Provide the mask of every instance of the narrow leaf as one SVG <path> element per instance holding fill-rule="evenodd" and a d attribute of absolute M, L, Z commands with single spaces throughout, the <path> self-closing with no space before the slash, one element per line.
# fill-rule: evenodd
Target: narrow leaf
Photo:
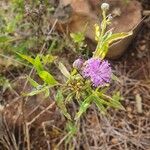
<path fill-rule="evenodd" d="M 58 84 L 58 83 L 55 79 L 49 72 L 45 71 L 41 71 L 39 72 L 38 73 L 38 74 L 43 81 L 49 85 L 54 86 Z"/>
<path fill-rule="evenodd" d="M 28 76 L 28 78 L 27 76 L 28 80 L 33 87 L 36 88 L 40 86 L 40 84 L 39 84 L 34 80 Z"/>
<path fill-rule="evenodd" d="M 45 70 L 44 69 L 40 59 L 40 57 L 41 56 L 37 55 L 34 61 L 34 64 L 33 64 L 37 71 L 38 72 Z"/>
<path fill-rule="evenodd" d="M 70 74 L 66 67 L 61 63 L 60 62 L 58 67 L 59 69 L 65 77 L 69 78 L 70 76 Z"/>
<path fill-rule="evenodd" d="M 129 32 L 125 32 L 112 34 L 111 37 L 108 38 L 106 42 L 108 42 L 110 45 L 112 42 L 116 42 L 115 41 L 123 39 L 133 34 L 133 32 L 131 31 Z"/>
<path fill-rule="evenodd" d="M 64 115 L 64 116 L 70 120 L 71 120 L 71 116 L 70 115 L 67 111 L 67 109 L 64 102 L 64 98 L 62 92 L 63 91 L 58 90 L 55 98 L 56 100 L 56 102 L 58 106 Z"/>
<path fill-rule="evenodd" d="M 30 93 L 24 94 L 22 95 L 27 96 L 33 96 L 41 93 L 42 92 L 43 92 L 49 88 L 48 86 L 43 87 L 42 85 L 40 88 L 32 90 Z"/>
<path fill-rule="evenodd" d="M 16 52 L 18 55 L 29 62 L 33 65 L 34 65 L 34 59 L 29 56 L 22 54 Z"/>
<path fill-rule="evenodd" d="M 97 97 L 94 97 L 94 102 L 98 108 L 101 113 L 106 114 L 106 110 L 107 110 L 105 107 Z"/>
<path fill-rule="evenodd" d="M 78 112 L 75 117 L 75 120 L 79 119 L 84 112 L 86 112 L 86 111 L 89 107 L 92 100 L 92 95 L 91 95 L 85 99 L 81 104 Z"/>
<path fill-rule="evenodd" d="M 95 29 L 95 40 L 98 41 L 100 37 L 100 28 L 98 24 L 96 24 L 94 25 Z"/>

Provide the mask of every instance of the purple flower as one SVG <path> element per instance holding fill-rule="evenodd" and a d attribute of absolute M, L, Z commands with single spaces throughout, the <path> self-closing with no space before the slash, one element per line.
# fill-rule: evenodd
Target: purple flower
<path fill-rule="evenodd" d="M 110 65 L 108 62 L 108 61 L 97 59 L 99 58 L 92 58 L 88 60 L 84 63 L 82 70 L 83 68 L 82 73 L 83 77 L 85 78 L 89 78 L 91 81 L 93 85 L 93 86 L 97 87 L 100 86 L 104 86 L 105 84 L 110 82 L 111 76 L 111 71 L 112 73 Z"/>
<path fill-rule="evenodd" d="M 73 66 L 73 68 L 78 69 L 78 70 L 81 69 L 81 68 L 83 64 L 83 60 L 80 58 L 78 58 L 78 59 L 74 61 Z"/>

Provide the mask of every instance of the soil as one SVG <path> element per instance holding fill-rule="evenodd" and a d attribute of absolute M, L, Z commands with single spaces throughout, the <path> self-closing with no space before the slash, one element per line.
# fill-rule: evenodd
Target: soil
<path fill-rule="evenodd" d="M 121 81 L 114 84 L 112 88 L 121 92 L 123 98 L 122 103 L 126 110 L 118 110 L 110 109 L 107 116 L 102 116 L 94 105 L 87 111 L 87 114 L 82 117 L 80 121 L 80 131 L 73 139 L 73 141 L 67 144 L 63 142 L 61 144 L 60 142 L 66 134 L 65 127 L 65 119 L 54 105 L 52 100 L 47 99 L 43 101 L 43 95 L 26 99 L 26 103 L 24 105 L 21 95 L 22 90 L 28 91 L 31 87 L 28 85 L 24 87 L 26 80 L 22 77 L 29 71 L 25 70 L 21 74 L 12 70 L 6 73 L 8 77 L 10 76 L 12 80 L 14 90 L 2 92 L 1 97 L 5 103 L 5 108 L 0 108 L 5 110 L 1 117 L 0 124 L 1 127 L 0 132 L 0 149 L 5 150 L 17 149 L 23 150 L 27 148 L 27 141 L 26 139 L 30 137 L 30 145 L 32 150 L 65 149 L 70 149 L 70 143 L 74 149 L 79 150 L 149 150 L 150 146 L 150 43 L 150 18 L 147 14 L 142 28 L 139 32 L 137 37 L 132 43 L 125 54 L 119 59 L 111 62 L 115 73 Z M 150 5 L 149 0 L 141 0 L 144 10 L 150 10 Z M 10 74 L 17 74 L 18 78 L 13 79 Z M 29 136 L 24 134 L 26 129 L 29 129 Z M 29 126 L 25 122 L 32 122 Z M 55 147 L 60 143 L 59 149 Z M 23 109 L 22 106 L 26 106 Z"/>

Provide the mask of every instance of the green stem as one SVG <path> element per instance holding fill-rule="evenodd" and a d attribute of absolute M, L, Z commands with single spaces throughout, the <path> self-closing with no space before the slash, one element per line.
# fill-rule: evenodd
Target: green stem
<path fill-rule="evenodd" d="M 103 20 L 101 24 L 101 28 L 102 30 L 100 34 L 100 35 L 97 46 L 95 52 L 93 56 L 95 57 L 99 57 L 99 53 L 101 45 L 102 45 L 102 41 L 104 41 L 102 39 L 105 33 L 107 25 L 106 15 L 106 11 L 104 11 L 102 12 Z"/>

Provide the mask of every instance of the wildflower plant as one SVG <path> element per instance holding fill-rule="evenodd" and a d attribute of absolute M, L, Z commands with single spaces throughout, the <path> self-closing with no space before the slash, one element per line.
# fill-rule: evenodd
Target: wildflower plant
<path fill-rule="evenodd" d="M 31 83 L 34 88 L 34 90 L 25 95 L 32 96 L 41 92 L 45 92 L 45 96 L 50 96 L 50 89 L 55 88 L 56 92 L 55 99 L 56 104 L 62 113 L 71 124 L 74 123 L 75 126 L 80 118 L 93 103 L 96 105 L 101 113 L 105 114 L 108 108 L 112 107 L 113 108 L 123 109 L 123 108 L 120 102 L 120 96 L 119 92 L 114 91 L 112 95 L 107 95 L 110 85 L 112 78 L 113 80 L 113 75 L 110 63 L 105 59 L 107 53 L 110 45 L 115 42 L 124 38 L 131 35 L 133 32 L 123 33 L 112 33 L 112 29 L 107 31 L 107 27 L 111 22 L 111 15 L 107 15 L 107 12 L 110 6 L 106 3 L 103 3 L 101 7 L 103 19 L 100 26 L 96 24 L 95 27 L 95 40 L 97 41 L 97 45 L 96 49 L 93 53 L 93 56 L 87 60 L 82 59 L 82 57 L 75 60 L 72 66 L 72 71 L 69 72 L 67 68 L 61 62 L 57 63 L 56 58 L 51 55 L 44 56 L 38 55 L 35 59 L 25 55 L 18 54 L 32 64 L 37 72 L 38 76 L 43 80 L 43 84 L 41 85 L 34 80 L 28 77 L 29 82 Z M 65 81 L 62 83 L 58 82 L 53 75 L 46 70 L 44 66 L 47 62 L 45 60 L 52 62 L 56 65 L 62 74 L 65 78 Z M 69 113 L 68 107 L 73 103 L 78 106 L 77 112 Z M 75 133 L 71 131 L 68 132 L 75 134 Z"/>

